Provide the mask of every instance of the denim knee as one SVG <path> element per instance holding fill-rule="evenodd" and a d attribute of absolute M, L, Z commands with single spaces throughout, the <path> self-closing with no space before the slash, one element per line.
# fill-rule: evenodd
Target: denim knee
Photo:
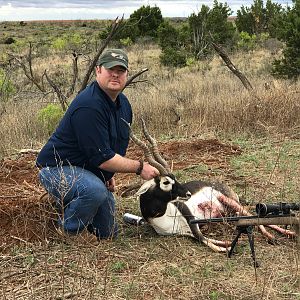
<path fill-rule="evenodd" d="M 108 195 L 109 191 L 108 191 L 106 186 L 105 185 L 100 179 L 95 176 L 96 178 L 91 179 L 90 177 L 89 180 L 84 182 L 84 184 L 79 187 L 78 188 L 78 196 L 85 198 L 88 201 L 92 201 L 95 207 L 100 207 L 108 197 Z"/>
<path fill-rule="evenodd" d="M 114 235 L 115 231 L 113 225 L 115 222 L 115 216 L 114 197 L 103 182 L 94 174 L 81 168 L 64 166 L 60 168 L 45 168 L 41 170 L 39 176 L 41 182 L 48 192 L 55 196 L 59 205 L 61 205 L 61 212 L 65 213 L 59 217 L 59 224 L 63 226 L 66 231 L 75 233 L 80 231 L 91 224 L 93 228 L 93 232 L 99 237 L 105 238 Z"/>

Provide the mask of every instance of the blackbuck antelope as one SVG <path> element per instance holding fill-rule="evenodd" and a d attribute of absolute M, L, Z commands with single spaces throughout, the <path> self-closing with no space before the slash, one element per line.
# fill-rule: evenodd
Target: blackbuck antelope
<path fill-rule="evenodd" d="M 142 148 L 146 159 L 149 163 L 157 168 L 160 172 L 161 176 L 145 182 L 140 188 L 136 194 L 139 197 L 141 213 L 143 217 L 155 230 L 159 235 L 177 235 L 190 236 L 198 240 L 218 252 L 224 252 L 228 250 L 229 242 L 216 240 L 204 237 L 198 224 L 189 224 L 192 219 L 206 219 L 225 216 L 229 214 L 242 215 L 251 215 L 239 202 L 239 198 L 235 192 L 225 184 L 200 181 L 193 181 L 182 184 L 177 181 L 171 171 L 167 163 L 160 154 L 155 139 L 150 136 L 143 120 L 142 121 L 143 134 L 149 143 L 149 145 L 139 139 L 131 132 L 131 138 L 133 142 Z M 268 225 L 272 228 L 280 233 L 293 236 L 295 233 L 274 225 Z M 261 224 L 258 229 L 270 240 L 274 240 L 274 236 L 267 231 Z"/>

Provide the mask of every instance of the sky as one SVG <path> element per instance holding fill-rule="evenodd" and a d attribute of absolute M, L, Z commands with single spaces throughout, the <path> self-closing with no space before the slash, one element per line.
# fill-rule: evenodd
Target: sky
<path fill-rule="evenodd" d="M 211 7 L 214 1 L 184 0 L 176 0 L 154 1 L 148 0 L 144 1 L 136 0 L 115 0 L 79 0 L 67 1 L 49 0 L 43 1 L 37 0 L 23 1 L 25 0 L 7 1 L 0 0 L 0 21 L 13 21 L 46 20 L 75 20 L 98 19 L 114 19 L 123 15 L 126 19 L 132 13 L 143 5 L 158 6 L 162 13 L 163 17 L 189 17 L 193 12 L 197 13 L 203 4 Z M 227 2 L 230 8 L 234 11 L 233 16 L 242 5 L 250 7 L 253 1 L 249 0 L 231 0 L 225 1 L 218 0 L 222 3 Z M 277 0 L 276 2 L 286 6 L 287 4 L 291 5 L 292 0 Z"/>

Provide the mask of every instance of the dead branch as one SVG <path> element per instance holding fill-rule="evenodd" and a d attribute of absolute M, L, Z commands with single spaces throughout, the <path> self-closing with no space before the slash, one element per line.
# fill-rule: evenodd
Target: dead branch
<path fill-rule="evenodd" d="M 66 95 L 66 98 L 68 98 L 74 93 L 77 80 L 78 80 L 78 59 L 80 54 L 79 54 L 75 51 L 73 51 L 72 53 L 73 59 L 72 57 L 73 65 L 73 78 L 72 83 L 69 90 Z"/>
<path fill-rule="evenodd" d="M 39 83 L 34 74 L 32 67 L 32 50 L 33 46 L 31 42 L 29 44 L 29 49 L 28 54 L 25 58 L 28 64 L 28 66 L 27 67 L 23 60 L 23 57 L 18 57 L 15 55 L 11 53 L 9 55 L 23 70 L 25 75 L 41 92 L 45 93 L 46 91 L 44 85 Z"/>
<path fill-rule="evenodd" d="M 223 60 L 228 68 L 233 72 L 233 74 L 239 78 L 244 86 L 250 93 L 252 95 L 258 98 L 256 94 L 254 92 L 253 87 L 250 82 L 243 73 L 239 70 L 237 68 L 232 62 L 227 54 L 221 46 L 213 42 L 212 43 L 213 47 Z"/>
<path fill-rule="evenodd" d="M 38 154 L 40 151 L 40 149 L 22 149 L 17 153 L 22 154 Z"/>
<path fill-rule="evenodd" d="M 67 107 L 68 107 L 67 98 L 62 92 L 60 88 L 51 80 L 47 74 L 46 70 L 45 70 L 43 75 L 44 75 L 49 84 L 52 88 L 56 94 L 58 98 L 60 103 L 63 110 L 64 111 L 66 111 Z"/>
<path fill-rule="evenodd" d="M 111 30 L 107 37 L 103 42 L 101 46 L 96 54 L 93 59 L 85 75 L 79 91 L 78 92 L 78 93 L 85 89 L 85 88 L 90 80 L 91 75 L 95 67 L 100 56 L 111 40 L 116 33 L 121 29 L 123 24 L 124 16 L 119 20 L 118 17 L 113 22 Z"/>
<path fill-rule="evenodd" d="M 138 82 L 133 80 L 145 72 L 148 71 L 148 68 L 145 68 L 143 69 L 137 73 L 133 75 L 128 79 L 124 88 L 124 89 L 130 85 L 137 83 Z M 147 82 L 144 80 L 142 81 L 138 81 L 141 82 Z"/>
<path fill-rule="evenodd" d="M 32 54 L 33 46 L 30 41 L 29 46 L 28 54 L 25 58 L 26 64 L 23 57 L 18 57 L 13 54 L 9 54 L 12 59 L 16 62 L 18 66 L 22 68 L 26 77 L 41 91 L 44 95 L 48 93 L 43 83 L 43 78 L 45 78 L 52 89 L 57 96 L 64 112 L 68 106 L 67 100 L 70 95 L 74 92 L 75 87 L 78 77 L 78 64 L 77 66 L 78 58 L 78 54 L 75 52 L 73 52 L 73 80 L 70 88 L 67 94 L 65 96 L 60 88 L 50 78 L 45 70 L 42 76 L 41 84 L 37 79 L 36 75 L 34 74 L 33 67 L 33 59 Z"/>

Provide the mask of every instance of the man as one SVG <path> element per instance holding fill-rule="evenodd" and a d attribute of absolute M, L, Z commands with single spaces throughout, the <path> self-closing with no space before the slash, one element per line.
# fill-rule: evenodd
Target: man
<path fill-rule="evenodd" d="M 85 228 L 99 238 L 116 237 L 118 228 L 115 217 L 115 200 L 112 193 L 115 188 L 114 172 L 135 173 L 147 181 L 159 175 L 159 171 L 146 162 L 124 158 L 129 141 L 129 128 L 122 119 L 131 124 L 132 120 L 132 113 L 131 106 L 127 98 L 121 92 L 125 86 L 128 74 L 128 58 L 125 52 L 119 49 L 111 49 L 105 51 L 101 56 L 96 67 L 96 80 L 92 83 L 76 97 L 69 107 L 56 130 L 42 149 L 37 158 L 37 165 L 40 169 L 39 177 L 42 184 L 48 192 L 56 198 L 60 212 L 59 223 L 67 233 L 76 234 Z"/>

